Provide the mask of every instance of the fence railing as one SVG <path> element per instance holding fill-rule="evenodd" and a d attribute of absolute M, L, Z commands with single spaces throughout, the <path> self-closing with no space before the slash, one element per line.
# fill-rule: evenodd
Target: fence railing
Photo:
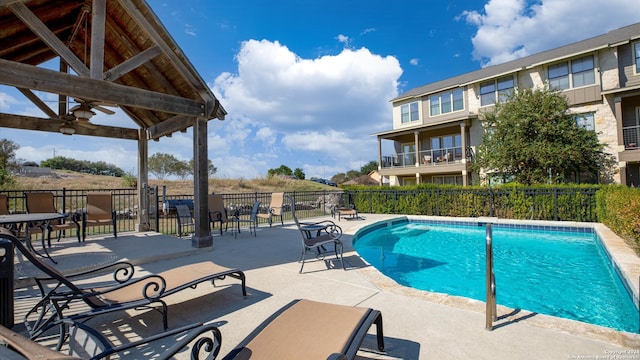
<path fill-rule="evenodd" d="M 297 216 L 303 219 L 331 214 L 331 205 L 353 204 L 362 213 L 450 216 L 479 217 L 484 216 L 517 219 L 554 220 L 593 222 L 597 221 L 595 195 L 598 188 L 580 188 L 499 188 L 470 189 L 464 188 L 422 188 L 409 190 L 372 188 L 368 190 L 304 191 L 286 193 L 295 199 Z M 40 192 L 50 192 L 54 194 L 56 209 L 60 212 L 84 211 L 86 207 L 86 193 L 92 191 L 106 191 L 112 194 L 113 207 L 117 215 L 117 232 L 134 231 L 138 213 L 138 197 L 137 190 L 132 188 L 93 190 L 63 190 L 36 190 Z M 261 201 L 261 211 L 266 212 L 270 202 L 271 192 L 253 192 L 245 193 L 222 194 L 226 208 L 238 211 L 239 217 L 248 218 L 255 201 Z M 157 218 L 151 220 L 158 226 L 153 229 L 165 234 L 176 234 L 178 229 L 175 212 L 158 210 L 152 212 Z M 13 213 L 26 212 L 26 201 L 23 190 L 0 191 L 7 195 L 9 211 Z M 149 208 L 163 209 L 164 200 L 179 199 L 193 199 L 192 193 L 183 195 L 154 196 Z M 112 229 L 106 227 L 89 227 L 87 235 L 109 233 Z M 291 219 L 290 205 L 285 202 L 283 216 L 284 221 Z M 259 219 L 259 225 L 267 223 L 265 219 Z M 65 236 L 76 236 L 73 230 Z M 156 188 L 153 194 L 159 194 Z"/>
<path fill-rule="evenodd" d="M 63 188 L 50 190 L 2 190 L 0 194 L 7 194 L 8 210 L 12 213 L 23 213 L 27 212 L 25 192 L 49 192 L 54 194 L 55 207 L 58 212 L 78 212 L 85 211 L 87 201 L 86 197 L 88 192 L 104 191 L 112 193 L 112 204 L 117 216 L 116 226 L 118 232 L 133 231 L 137 220 L 138 210 L 138 196 L 136 188 L 89 190 L 71 190 Z M 330 205 L 338 202 L 343 191 L 306 191 L 286 193 L 295 199 L 296 205 L 296 213 L 299 218 L 306 218 L 326 215 L 331 213 Z M 163 205 L 166 200 L 188 199 L 193 200 L 193 194 L 173 195 L 161 196 L 157 188 L 150 193 L 159 195 L 151 197 L 150 209 L 159 209 L 149 212 L 153 229 L 165 234 L 177 234 L 176 213 L 171 211 L 163 211 Z M 261 201 L 261 211 L 266 213 L 271 201 L 271 192 L 254 192 L 246 193 L 222 194 L 226 208 L 237 211 L 240 217 L 248 218 L 255 201 Z M 87 235 L 112 233 L 109 226 L 97 226 L 87 228 Z M 290 205 L 285 202 L 283 220 L 291 219 Z M 76 237 L 75 231 L 66 232 L 65 237 Z M 265 224 L 268 220 L 260 218 L 258 224 Z"/>

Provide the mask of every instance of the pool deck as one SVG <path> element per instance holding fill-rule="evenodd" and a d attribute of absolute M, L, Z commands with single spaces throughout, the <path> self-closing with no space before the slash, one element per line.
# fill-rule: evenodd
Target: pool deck
<path fill-rule="evenodd" d="M 353 250 L 351 239 L 357 230 L 375 222 L 396 217 L 387 215 L 359 214 L 358 219 L 343 219 L 338 223 L 344 230 L 346 271 L 327 267 L 336 265 L 333 259 L 313 260 L 305 264 L 304 273 L 299 275 L 300 234 L 292 223 L 272 226 L 260 225 L 255 238 L 245 230 L 235 238 L 230 231 L 221 236 L 214 231 L 213 248 L 192 249 L 190 239 L 151 233 L 121 233 L 116 240 L 110 236 L 93 236 L 81 245 L 71 238 L 53 244 L 52 255 L 60 263 L 55 267 L 64 272 L 71 272 L 122 259 L 128 259 L 137 265 L 137 274 L 157 273 L 181 265 L 210 260 L 222 265 L 243 270 L 247 276 L 248 297 L 243 297 L 236 279 L 221 282 L 214 288 L 205 283 L 166 298 L 169 305 L 169 324 L 172 328 L 196 322 L 217 323 L 223 335 L 221 354 L 226 354 L 273 312 L 294 299 L 303 298 L 339 304 L 370 307 L 382 311 L 386 349 L 383 354 L 366 350 L 359 351 L 358 359 L 532 359 L 612 358 L 640 359 L 640 335 L 623 332 L 570 320 L 505 308 L 498 306 L 499 319 L 493 331 L 485 330 L 485 303 L 475 300 L 407 288 L 399 285 L 364 262 Z M 88 324 L 109 335 L 112 341 L 117 342 L 122 338 L 133 339 L 161 332 L 160 318 L 156 312 L 130 310 L 106 315 L 90 320 Z M 14 331 L 25 333 L 21 317 L 39 298 L 30 278 L 38 273 L 18 255 L 16 261 L 15 317 Z M 615 235 L 600 225 L 596 226 L 610 253 L 622 262 L 621 267 L 631 279 L 640 279 L 640 259 Z M 375 348 L 374 328 L 363 344 L 365 348 Z M 179 358 L 188 358 L 188 354 L 180 354 Z M 637 280 L 634 286 L 637 295 Z"/>

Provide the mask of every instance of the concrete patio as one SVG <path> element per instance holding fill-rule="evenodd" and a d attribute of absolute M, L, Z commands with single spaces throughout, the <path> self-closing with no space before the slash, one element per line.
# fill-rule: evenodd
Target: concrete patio
<path fill-rule="evenodd" d="M 89 238 L 85 244 L 79 244 L 72 238 L 53 244 L 51 254 L 59 263 L 56 267 L 63 272 L 74 271 L 112 262 L 118 259 L 130 259 L 137 267 L 137 274 L 157 273 L 180 265 L 209 260 L 225 266 L 244 270 L 247 280 L 248 296 L 243 298 L 238 280 L 233 279 L 217 282 L 215 288 L 206 283 L 166 298 L 169 304 L 169 326 L 173 328 L 199 321 L 218 324 L 223 336 L 221 355 L 226 354 L 273 312 L 294 299 L 303 298 L 339 304 L 369 307 L 380 310 L 384 318 L 385 353 L 363 350 L 358 354 L 361 359 L 529 359 L 615 358 L 640 359 L 640 335 L 625 333 L 574 321 L 499 307 L 498 314 L 501 319 L 493 331 L 485 330 L 484 302 L 415 290 L 400 286 L 363 262 L 351 247 L 352 235 L 362 226 L 390 217 L 385 215 L 362 214 L 358 219 L 339 221 L 344 233 L 346 271 L 329 267 L 335 265 L 333 259 L 311 261 L 305 264 L 304 273 L 299 275 L 300 235 L 292 223 L 271 227 L 260 225 L 255 238 L 245 230 L 235 238 L 230 231 L 222 236 L 214 231 L 213 248 L 193 249 L 189 237 L 180 238 L 152 233 L 122 233 L 115 240 L 111 235 Z M 112 342 L 127 341 L 163 331 L 160 317 L 155 311 L 131 311 L 96 317 L 87 323 L 107 334 Z M 37 274 L 31 266 L 16 255 L 16 309 L 14 330 L 26 334 L 21 318 L 39 297 L 29 278 Z M 364 344 L 365 348 L 376 349 L 373 327 Z"/>

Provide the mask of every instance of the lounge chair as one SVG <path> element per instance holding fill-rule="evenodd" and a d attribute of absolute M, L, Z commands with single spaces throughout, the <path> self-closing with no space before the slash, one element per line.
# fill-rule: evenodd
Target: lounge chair
<path fill-rule="evenodd" d="M 252 210 L 248 219 L 244 219 L 239 216 L 234 217 L 233 220 L 237 226 L 237 231 L 238 232 L 234 231 L 234 235 L 237 239 L 237 235 L 240 231 L 240 223 L 246 223 L 249 225 L 249 229 L 250 233 L 253 233 L 254 237 L 257 236 L 257 216 L 261 201 L 255 201 L 252 207 Z"/>
<path fill-rule="evenodd" d="M 159 346 L 158 356 L 153 359 L 170 359 L 177 353 L 193 343 L 192 359 L 199 359 L 200 351 L 204 351 L 203 356 L 211 355 L 211 358 L 215 358 L 220 350 L 221 340 L 221 334 L 217 327 L 210 325 L 195 324 L 182 327 L 151 336 L 139 341 L 129 342 L 115 347 L 101 334 L 83 323 L 65 320 L 65 322 L 70 328 L 70 336 L 69 355 L 55 351 L 0 325 L 0 341 L 4 346 L 0 345 L 0 359 L 36 359 L 59 360 L 99 359 L 108 358 L 112 355 L 127 352 L 127 356 L 142 358 L 148 357 L 148 348 L 144 347 L 139 354 L 133 351 L 137 346 L 148 345 L 160 340 L 169 340 L 173 341 L 176 336 L 181 337 L 170 347 Z"/>
<path fill-rule="evenodd" d="M 265 321 L 222 360 L 255 359 L 354 359 L 371 325 L 376 323 L 377 346 L 379 351 L 384 351 L 384 342 L 382 316 L 379 311 L 369 308 L 338 305 L 302 299 L 293 301 L 282 308 Z"/>
<path fill-rule="evenodd" d="M 49 227 L 46 230 L 41 228 L 40 224 L 32 224 L 29 228 L 29 233 L 32 234 L 41 232 L 46 234 L 49 248 L 51 246 L 50 237 L 52 231 L 56 231 L 58 234 L 58 242 L 61 239 L 62 231 L 69 230 L 75 230 L 79 242 L 81 241 L 80 234 L 80 228 L 77 213 L 69 215 L 71 222 L 62 222 L 60 219 L 49 223 Z M 54 202 L 54 197 L 53 193 L 47 192 L 25 192 L 27 213 L 57 213 Z"/>
<path fill-rule="evenodd" d="M 233 222 L 232 218 L 228 216 L 227 211 L 224 205 L 224 201 L 221 195 L 210 194 L 212 195 L 208 195 L 208 204 L 209 222 L 212 227 L 210 230 L 214 229 L 217 222 L 220 226 L 220 235 L 222 235 L 222 226 L 225 225 L 225 232 L 228 228 L 228 224 Z"/>
<path fill-rule="evenodd" d="M 208 261 L 186 265 L 155 274 L 149 275 L 134 279 L 134 266 L 127 262 L 120 262 L 90 270 L 73 274 L 64 275 L 29 251 L 8 229 L 0 228 L 0 238 L 10 240 L 17 249 L 35 266 L 44 273 L 44 276 L 34 278 L 42 297 L 24 316 L 24 323 L 33 340 L 47 330 L 58 326 L 60 330 L 59 349 L 65 340 L 65 327 L 62 321 L 65 317 L 78 321 L 102 314 L 128 309 L 149 308 L 157 311 L 162 314 L 164 330 L 168 329 L 167 306 L 163 298 L 189 288 L 194 288 L 199 284 L 210 280 L 215 287 L 215 280 L 224 280 L 227 276 L 241 280 L 243 297 L 247 295 L 244 273 L 237 269 L 227 268 Z M 114 283 L 97 287 L 79 285 L 73 281 L 81 276 L 85 280 L 93 274 L 103 274 L 108 270 L 113 270 Z M 66 316 L 70 303 L 80 300 L 90 307 L 90 310 Z M 30 316 L 36 316 L 36 320 L 30 320 Z"/>
<path fill-rule="evenodd" d="M 175 206 L 176 210 L 177 228 L 178 236 L 181 237 L 184 232 L 182 228 L 190 227 L 195 230 L 195 221 L 188 206 L 184 204 L 179 204 Z"/>
<path fill-rule="evenodd" d="M 272 193 L 271 197 L 271 201 L 268 210 L 267 208 L 267 213 L 258 213 L 258 218 L 267 219 L 271 228 L 272 222 L 274 216 L 279 216 L 283 226 L 283 213 L 284 197 L 284 193 Z"/>
<path fill-rule="evenodd" d="M 98 226 L 112 226 L 114 238 L 117 238 L 116 213 L 112 207 L 112 197 L 111 193 L 105 192 L 89 192 L 87 195 L 87 207 L 86 212 L 83 213 L 82 226 L 82 241 L 85 241 L 87 227 Z"/>
<path fill-rule="evenodd" d="M 300 258 L 301 266 L 299 273 L 302 273 L 306 257 L 307 252 L 313 252 L 316 258 L 324 258 L 324 254 L 328 253 L 327 246 L 332 246 L 336 257 L 340 262 L 342 267 L 345 271 L 343 260 L 343 244 L 340 239 L 342 235 L 342 229 L 332 221 L 327 220 L 316 222 L 299 222 L 295 213 L 295 200 L 291 197 L 289 197 L 291 208 L 292 217 L 301 235 L 302 245 L 302 253 Z"/>

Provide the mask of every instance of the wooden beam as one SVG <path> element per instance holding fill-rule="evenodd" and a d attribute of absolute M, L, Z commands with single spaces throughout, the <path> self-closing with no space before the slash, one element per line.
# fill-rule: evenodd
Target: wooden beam
<path fill-rule="evenodd" d="M 91 32 L 90 77 L 94 79 L 102 79 L 104 62 L 104 56 L 106 7 L 106 0 L 92 0 Z"/>
<path fill-rule="evenodd" d="M 89 76 L 89 71 L 82 61 L 76 57 L 70 49 L 66 47 L 62 41 L 58 39 L 58 37 L 50 31 L 44 23 L 27 8 L 27 6 L 20 2 L 7 5 L 11 11 L 45 43 L 50 48 L 63 59 L 78 74 L 82 76 Z"/>
<path fill-rule="evenodd" d="M 181 131 L 189 127 L 193 126 L 195 120 L 193 117 L 189 117 L 182 115 L 177 115 L 173 117 L 148 128 L 149 138 L 154 140 L 159 138 L 163 136 L 168 136 L 175 132 Z"/>
<path fill-rule="evenodd" d="M 23 2 L 28 0 L 0 0 L 0 7 L 2 7 L 10 5 L 14 3 Z"/>
<path fill-rule="evenodd" d="M 60 133 L 59 129 L 63 125 L 69 125 L 75 129 L 75 135 L 81 135 L 131 140 L 138 140 L 138 130 L 129 128 L 123 128 L 99 125 L 95 125 L 91 128 L 75 124 L 69 121 L 57 119 L 47 119 L 28 116 L 24 116 L 2 113 L 0 113 L 0 127 L 24 130 L 42 131 L 47 132 Z"/>
<path fill-rule="evenodd" d="M 162 50 L 164 54 L 177 69 L 182 76 L 196 89 L 204 101 L 211 100 L 215 100 L 215 97 L 206 86 L 203 87 L 204 82 L 197 73 L 193 67 L 186 64 L 176 55 L 176 51 L 182 51 L 178 48 L 172 50 L 162 37 L 149 22 L 136 6 L 131 1 L 123 0 L 118 0 L 122 7 L 126 9 L 129 14 Z M 211 109 L 206 109 L 207 116 L 216 115 L 211 113 Z"/>
<path fill-rule="evenodd" d="M 16 88 L 35 105 L 48 116 L 52 118 L 56 118 L 59 116 L 52 109 L 39 98 L 31 91 L 29 89 L 21 88 Z"/>
<path fill-rule="evenodd" d="M 133 70 L 149 61 L 159 55 L 162 54 L 162 50 L 157 46 L 152 46 L 114 67 L 104 73 L 103 79 L 109 81 L 114 81 Z"/>
<path fill-rule="evenodd" d="M 163 112 L 198 117 L 212 118 L 205 115 L 205 104 L 199 101 L 113 83 L 101 80 L 80 77 L 51 70 L 0 59 L 0 83 L 7 85 L 26 88 L 58 94 L 63 94 L 71 97 L 118 104 L 120 106 L 131 106 Z"/>

